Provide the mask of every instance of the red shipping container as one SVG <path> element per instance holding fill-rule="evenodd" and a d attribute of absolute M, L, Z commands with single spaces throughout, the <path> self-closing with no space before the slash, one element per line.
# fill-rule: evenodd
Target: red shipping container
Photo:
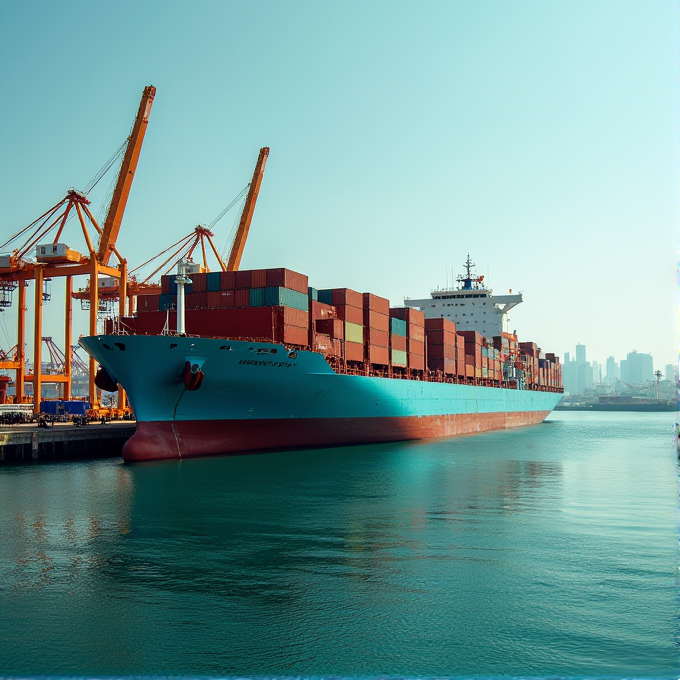
<path fill-rule="evenodd" d="M 426 325 L 426 336 L 428 344 L 446 344 L 455 347 L 457 343 L 457 333 L 439 329 L 428 329 Z"/>
<path fill-rule="evenodd" d="M 470 378 L 474 378 L 475 376 L 475 370 L 473 365 L 467 364 L 466 363 L 465 372 L 465 377 Z"/>
<path fill-rule="evenodd" d="M 425 331 L 424 327 L 413 323 L 409 323 L 407 327 L 407 336 L 411 339 L 418 342 L 425 342 Z"/>
<path fill-rule="evenodd" d="M 137 312 L 154 311 L 158 311 L 159 309 L 160 295 L 141 295 L 137 297 Z"/>
<path fill-rule="evenodd" d="M 284 268 L 266 269 L 266 287 L 281 287 L 308 294 L 308 276 Z"/>
<path fill-rule="evenodd" d="M 404 320 L 409 324 L 415 324 L 424 327 L 425 318 L 423 312 L 417 309 L 410 307 L 398 307 L 394 308 L 390 308 L 390 317 L 398 318 Z"/>
<path fill-rule="evenodd" d="M 456 361 L 458 357 L 458 354 L 456 348 L 450 345 L 433 344 L 427 343 L 427 354 L 428 358 L 433 357 L 440 359 L 446 359 Z"/>
<path fill-rule="evenodd" d="M 407 352 L 407 341 L 406 337 L 392 334 L 390 337 L 391 348 L 398 351 L 402 351 Z"/>
<path fill-rule="evenodd" d="M 236 289 L 249 289 L 253 287 L 251 284 L 252 280 L 252 270 L 243 270 L 241 271 L 236 271 L 234 274 L 234 283 L 233 287 Z"/>
<path fill-rule="evenodd" d="M 336 308 L 337 317 L 342 320 L 351 323 L 363 326 L 363 309 L 348 305 L 338 304 Z"/>
<path fill-rule="evenodd" d="M 373 345 L 386 348 L 389 346 L 389 333 L 384 330 L 380 330 L 368 327 L 364 329 L 364 334 L 366 345 Z"/>
<path fill-rule="evenodd" d="M 192 309 L 207 308 L 207 297 L 205 292 L 193 292 L 185 294 L 185 301 L 186 309 Z"/>
<path fill-rule="evenodd" d="M 190 275 L 192 282 L 192 293 L 196 293 L 205 292 L 207 289 L 207 273 L 196 273 Z"/>
<path fill-rule="evenodd" d="M 267 288 L 267 269 L 259 269 L 257 270 L 251 270 L 251 288 Z M 307 292 L 305 288 L 305 292 Z"/>
<path fill-rule="evenodd" d="M 374 311 L 389 317 L 389 300 L 370 293 L 362 293 L 363 301 L 363 306 L 364 310 L 369 310 Z"/>
<path fill-rule="evenodd" d="M 424 320 L 424 325 L 429 336 L 429 331 L 444 331 L 455 334 L 456 332 L 456 328 L 455 323 L 442 317 L 430 318 Z"/>
<path fill-rule="evenodd" d="M 464 331 L 458 330 L 457 334 L 463 337 L 465 344 L 472 344 L 481 346 L 482 344 L 483 336 L 475 331 Z"/>
<path fill-rule="evenodd" d="M 310 313 L 312 320 L 323 319 L 332 319 L 337 317 L 336 307 L 318 301 L 310 300 Z"/>
<path fill-rule="evenodd" d="M 277 332 L 277 339 L 280 338 L 280 341 L 286 344 L 291 344 L 301 346 L 308 346 L 308 329 L 295 326 L 282 325 L 282 334 Z"/>
<path fill-rule="evenodd" d="M 235 307 L 249 307 L 250 299 L 250 289 L 236 289 L 235 292 Z"/>
<path fill-rule="evenodd" d="M 344 288 L 338 288 L 336 289 L 332 289 L 332 301 L 333 305 L 347 305 L 358 308 L 363 310 L 363 299 L 362 294 L 350 289 Z"/>
<path fill-rule="evenodd" d="M 415 354 L 408 353 L 407 358 L 408 364 L 408 368 L 418 370 L 425 370 L 425 361 L 424 356 Z"/>
<path fill-rule="evenodd" d="M 274 307 L 282 316 L 283 320 L 286 325 L 294 326 L 309 329 L 310 327 L 308 313 L 294 308 L 283 306 Z"/>
<path fill-rule="evenodd" d="M 231 271 L 221 271 L 220 274 L 220 290 L 233 290 L 235 287 L 235 272 Z"/>
<path fill-rule="evenodd" d="M 344 339 L 344 321 L 337 319 L 317 319 L 315 322 L 317 332 L 321 334 L 326 334 L 331 338 Z"/>
<path fill-rule="evenodd" d="M 224 290 L 220 291 L 206 292 L 206 300 L 208 308 L 225 308 L 234 307 L 235 303 L 235 291 L 231 290 Z"/>
<path fill-rule="evenodd" d="M 408 351 L 409 355 L 413 354 L 415 355 L 424 356 L 425 352 L 425 344 L 423 341 L 419 341 L 409 338 L 407 343 Z"/>
<path fill-rule="evenodd" d="M 446 374 L 456 375 L 456 363 L 454 359 L 432 357 L 428 355 L 428 366 L 429 370 L 434 371 L 438 370 Z"/>
<path fill-rule="evenodd" d="M 363 315 L 363 323 L 365 327 L 384 331 L 389 333 L 390 327 L 390 317 L 379 312 L 364 308 Z"/>
<path fill-rule="evenodd" d="M 348 361 L 353 361 L 364 362 L 364 345 L 361 343 L 345 342 L 345 359 Z"/>
<path fill-rule="evenodd" d="M 367 350 L 368 362 L 372 364 L 387 365 L 389 364 L 390 352 L 388 348 L 386 347 L 371 345 L 367 345 Z"/>

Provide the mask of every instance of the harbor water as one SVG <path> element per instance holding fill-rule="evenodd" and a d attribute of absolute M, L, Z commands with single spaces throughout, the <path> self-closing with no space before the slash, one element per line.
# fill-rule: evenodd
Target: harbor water
<path fill-rule="evenodd" d="M 116 459 L 0 468 L 0 676 L 397 676 L 678 678 L 678 471 L 671 413 L 556 413 L 537 426 L 445 440 L 128 465 Z"/>

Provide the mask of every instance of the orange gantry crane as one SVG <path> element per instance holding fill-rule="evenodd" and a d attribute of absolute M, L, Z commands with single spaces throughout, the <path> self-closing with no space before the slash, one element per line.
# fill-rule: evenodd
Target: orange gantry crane
<path fill-rule="evenodd" d="M 18 286 L 18 306 L 17 351 L 14 360 L 16 399 L 19 404 L 25 400 L 25 381 L 33 381 L 34 411 L 39 413 L 42 382 L 60 382 L 64 384 L 64 398 L 69 399 L 71 394 L 72 352 L 66 352 L 63 374 L 43 376 L 41 367 L 43 293 L 44 281 L 64 276 L 66 291 L 65 326 L 65 347 L 72 347 L 72 310 L 73 276 L 89 274 L 89 294 L 90 306 L 89 333 L 93 335 L 97 333 L 97 313 L 99 301 L 98 278 L 100 274 L 120 280 L 119 314 L 125 315 L 127 272 L 127 262 L 115 248 L 122 219 L 137 165 L 156 89 L 148 85 L 144 90 L 132 131 L 126 142 L 124 156 L 103 229 L 99 225 L 88 207 L 90 202 L 85 193 L 70 189 L 64 199 L 1 245 L 1 249 L 13 247 L 12 254 L 0 256 L 0 295 Z M 25 337 L 26 289 L 28 281 L 35 281 L 35 301 L 33 374 L 26 373 Z M 69 217 L 77 216 L 87 250 L 86 256 L 74 250 L 60 240 Z M 95 383 L 95 360 L 89 359 L 89 398 L 94 407 L 97 403 Z M 118 261 L 117 266 L 110 266 L 109 261 L 113 254 Z M 96 245 L 88 227 L 88 222 L 98 238 Z M 52 241 L 44 243 L 50 235 Z M 125 398 L 121 391 L 123 406 Z"/>

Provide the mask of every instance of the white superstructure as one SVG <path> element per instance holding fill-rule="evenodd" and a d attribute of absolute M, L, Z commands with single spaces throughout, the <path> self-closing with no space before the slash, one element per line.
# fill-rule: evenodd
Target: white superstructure
<path fill-rule="evenodd" d="M 473 330 L 490 339 L 501 334 L 501 331 L 507 331 L 507 312 L 523 301 L 522 294 L 494 295 L 492 290 L 485 287 L 483 283 L 483 276 L 475 277 L 470 274 L 475 265 L 468 256 L 465 264 L 466 274 L 458 277 L 459 286 L 455 289 L 431 291 L 431 299 L 404 299 L 404 305 L 421 309 L 426 318 L 437 318 L 442 317 L 454 322 L 458 330 Z"/>

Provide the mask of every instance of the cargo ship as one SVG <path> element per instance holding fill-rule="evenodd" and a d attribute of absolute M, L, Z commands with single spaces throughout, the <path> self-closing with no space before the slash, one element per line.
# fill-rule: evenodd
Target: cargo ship
<path fill-rule="evenodd" d="M 561 366 L 554 354 L 544 354 L 535 343 L 518 343 L 516 335 L 503 330 L 504 311 L 478 278 L 471 277 L 469 257 L 466 276 L 460 276 L 458 288 L 447 292 L 462 305 L 475 301 L 481 317 L 447 318 L 452 313 L 408 299 L 403 307 L 391 307 L 387 299 L 345 288 L 318 290 L 309 287 L 307 277 L 287 269 L 203 272 L 182 261 L 177 276 L 163 276 L 161 295 L 140 296 L 136 315 L 106 321 L 105 334 L 81 338 L 81 346 L 101 364 L 96 381 L 101 389 L 115 390 L 119 384 L 127 392 L 137 420 L 137 432 L 125 445 L 122 456 L 128 461 L 175 459 L 220 454 L 240 454 L 296 448 L 347 445 L 453 436 L 538 423 L 550 413 L 562 396 Z M 443 291 L 431 291 L 433 302 Z M 473 328 L 484 327 L 485 335 Z"/>

